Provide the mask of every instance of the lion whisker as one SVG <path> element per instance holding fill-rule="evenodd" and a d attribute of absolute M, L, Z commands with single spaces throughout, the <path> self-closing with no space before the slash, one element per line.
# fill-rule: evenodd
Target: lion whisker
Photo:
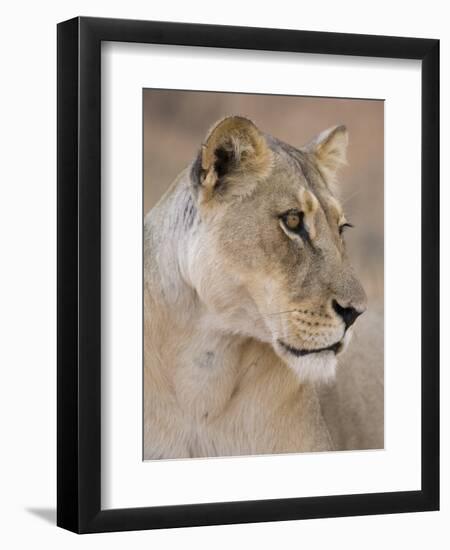
<path fill-rule="evenodd" d="M 263 315 L 266 316 L 271 316 L 284 314 L 289 313 L 296 312 L 299 310 L 297 309 L 291 309 L 293 310 L 289 310 L 278 312 L 270 313 Z"/>

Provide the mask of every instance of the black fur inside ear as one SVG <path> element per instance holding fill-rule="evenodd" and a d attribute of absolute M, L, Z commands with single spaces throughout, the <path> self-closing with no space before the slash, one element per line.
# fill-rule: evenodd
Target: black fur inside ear
<path fill-rule="evenodd" d="M 215 150 L 215 158 L 214 169 L 219 179 L 226 174 L 234 167 L 235 163 L 235 159 L 233 153 L 223 147 L 220 147 Z"/>
<path fill-rule="evenodd" d="M 232 170 L 237 164 L 234 153 L 222 146 L 214 151 L 215 160 L 214 165 L 214 170 L 217 176 L 218 184 L 220 179 Z M 202 167 L 202 151 L 200 150 L 195 159 L 192 165 L 190 174 L 192 182 L 196 185 L 201 185 L 206 174 L 204 169 Z"/>

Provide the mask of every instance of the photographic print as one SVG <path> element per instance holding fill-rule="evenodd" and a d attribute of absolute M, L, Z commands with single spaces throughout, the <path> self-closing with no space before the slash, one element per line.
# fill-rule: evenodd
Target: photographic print
<path fill-rule="evenodd" d="M 91 533 L 439 510 L 439 40 L 433 39 L 168 22 L 76 17 L 58 24 L 58 123 L 57 130 L 58 230 L 57 525 L 77 533 Z M 408 213 L 407 239 L 403 217 L 406 196 Z"/>
<path fill-rule="evenodd" d="M 143 408 L 143 460 L 384 449 L 384 101 L 378 100 L 147 89 L 143 90 L 144 211 L 143 224 L 143 333 L 144 337 Z"/>

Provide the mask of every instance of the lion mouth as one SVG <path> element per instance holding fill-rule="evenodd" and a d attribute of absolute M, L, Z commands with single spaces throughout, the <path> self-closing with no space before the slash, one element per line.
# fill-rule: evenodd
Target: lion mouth
<path fill-rule="evenodd" d="M 285 343 L 281 340 L 277 340 L 283 349 L 296 356 L 296 357 L 300 357 L 305 356 L 311 354 L 318 353 L 326 351 L 331 351 L 336 354 L 343 348 L 343 344 L 339 341 L 329 346 L 321 348 L 311 349 L 301 349 L 293 347 Z"/>

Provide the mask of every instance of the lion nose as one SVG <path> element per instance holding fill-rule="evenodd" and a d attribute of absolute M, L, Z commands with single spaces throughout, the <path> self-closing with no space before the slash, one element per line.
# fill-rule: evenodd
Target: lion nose
<path fill-rule="evenodd" d="M 332 303 L 333 308 L 338 315 L 342 318 L 345 324 L 346 328 L 348 328 L 354 323 L 358 316 L 364 313 L 351 306 L 347 307 L 343 307 L 334 299 Z"/>

